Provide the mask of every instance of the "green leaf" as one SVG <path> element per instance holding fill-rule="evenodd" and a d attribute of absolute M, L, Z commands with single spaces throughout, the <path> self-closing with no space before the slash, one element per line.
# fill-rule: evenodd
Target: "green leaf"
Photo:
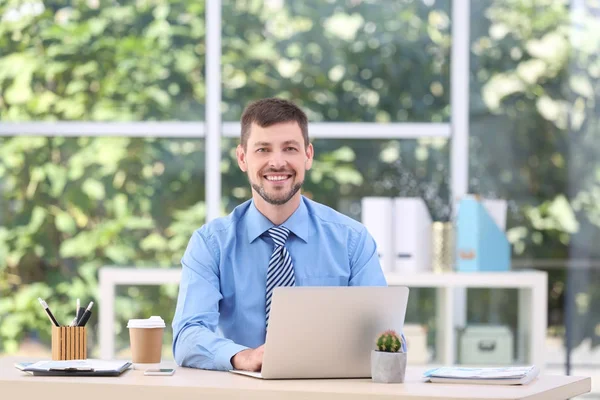
<path fill-rule="evenodd" d="M 4 298 L 0 298 L 0 315 L 6 314 L 13 310 L 14 308 L 14 299 L 10 297 L 6 297 Z"/>
<path fill-rule="evenodd" d="M 355 40 L 358 30 L 364 23 L 364 18 L 359 14 L 353 13 L 355 14 L 350 15 L 343 13 L 336 13 L 324 21 L 325 32 L 326 32 L 332 36 L 339 38 L 347 42 L 352 42 Z"/>
<path fill-rule="evenodd" d="M 11 103 L 16 105 L 25 103 L 30 100 L 33 94 L 31 87 L 31 76 L 24 73 L 17 76 L 13 82 L 6 90 L 4 95 L 7 102 Z"/>
<path fill-rule="evenodd" d="M 352 184 L 357 186 L 363 184 L 363 179 L 361 174 L 357 171 L 350 167 L 339 167 L 341 168 L 336 168 L 334 173 L 334 177 L 339 184 Z"/>
<path fill-rule="evenodd" d="M 30 233 L 37 233 L 44 222 L 47 212 L 46 210 L 39 206 L 35 206 L 32 212 L 31 218 L 27 228 Z"/>
<path fill-rule="evenodd" d="M 50 180 L 51 186 L 50 193 L 52 197 L 56 198 L 60 196 L 64 191 L 67 181 L 67 172 L 66 168 L 53 164 L 46 164 L 45 169 L 47 178 Z"/>
<path fill-rule="evenodd" d="M 158 20 L 165 19 L 169 16 L 170 8 L 168 4 L 160 4 L 154 9 L 153 14 L 154 18 Z"/>
<path fill-rule="evenodd" d="M 93 254 L 99 245 L 99 241 L 96 236 L 89 232 L 81 232 L 74 237 L 66 240 L 61 243 L 59 252 L 61 256 L 65 258 L 74 257 L 86 257 Z"/>
<path fill-rule="evenodd" d="M 115 263 L 121 265 L 125 264 L 130 263 L 136 254 L 135 249 L 129 246 L 121 245 L 114 245 L 108 246 L 105 250 L 105 255 L 111 260 Z"/>
<path fill-rule="evenodd" d="M 175 64 L 175 68 L 181 72 L 186 74 L 191 73 L 193 69 L 197 67 L 199 64 L 198 58 L 192 53 L 188 51 L 180 51 L 173 54 L 176 60 Z"/>
<path fill-rule="evenodd" d="M 355 159 L 355 154 L 353 149 L 347 146 L 344 146 L 331 153 L 332 158 L 339 161 L 344 162 L 353 162 Z"/>
<path fill-rule="evenodd" d="M 64 232 L 70 234 L 74 234 L 76 230 L 76 225 L 75 221 L 71 215 L 66 212 L 60 212 L 55 218 L 56 227 L 59 231 Z"/>
<path fill-rule="evenodd" d="M 116 195 L 115 196 L 112 203 L 113 203 L 114 213 L 115 213 L 115 217 L 119 219 L 123 219 L 128 213 L 128 199 L 126 195 L 121 193 Z"/>
<path fill-rule="evenodd" d="M 87 90 L 88 86 L 87 82 L 83 80 L 74 80 L 69 82 L 65 91 L 66 95 L 70 95 Z"/>
<path fill-rule="evenodd" d="M 155 86 L 147 88 L 147 92 L 150 97 L 160 105 L 164 107 L 165 107 L 169 106 L 170 102 L 170 97 L 168 93 Z"/>
<path fill-rule="evenodd" d="M 89 178 L 84 181 L 82 187 L 82 191 L 86 194 L 91 198 L 96 200 L 100 200 L 104 199 L 105 195 L 105 191 L 104 187 L 100 181 L 93 179 Z"/>
<path fill-rule="evenodd" d="M 0 336 L 12 338 L 16 338 L 21 331 L 22 327 L 22 323 L 23 317 L 16 313 L 11 315 L 7 315 L 4 319 L 3 323 L 0 326 Z"/>
<path fill-rule="evenodd" d="M 155 225 L 153 219 L 150 217 L 131 217 L 127 219 L 125 223 L 125 227 L 129 229 L 149 229 L 154 228 Z"/>
<path fill-rule="evenodd" d="M 167 249 L 167 240 L 161 235 L 155 232 L 149 235 L 143 239 L 140 245 L 143 250 L 152 251 L 159 251 Z"/>

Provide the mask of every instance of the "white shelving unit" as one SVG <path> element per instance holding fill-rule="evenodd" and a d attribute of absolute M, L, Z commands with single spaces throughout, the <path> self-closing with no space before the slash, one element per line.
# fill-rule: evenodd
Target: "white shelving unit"
<path fill-rule="evenodd" d="M 406 275 L 394 273 L 385 275 L 389 286 L 402 285 L 415 288 L 435 288 L 437 292 L 437 304 L 436 311 L 438 331 L 436 341 L 437 347 L 436 351 L 439 356 L 437 361 L 445 365 L 451 365 L 456 363 L 456 313 L 454 289 L 482 288 L 499 289 L 511 288 L 518 289 L 518 324 L 517 335 L 519 344 L 517 362 L 521 364 L 535 364 L 542 370 L 546 364 L 544 359 L 547 321 L 547 273 L 542 271 L 510 271 L 512 272 L 439 273 L 421 273 Z"/>
<path fill-rule="evenodd" d="M 437 346 L 438 362 L 448 366 L 456 362 L 455 311 L 453 288 L 511 288 L 518 289 L 519 297 L 518 310 L 519 320 L 517 333 L 519 346 L 517 363 L 534 364 L 543 370 L 545 363 L 544 357 L 547 319 L 547 273 L 540 271 L 516 271 L 514 272 L 454 273 L 418 273 L 407 275 L 394 273 L 385 275 L 389 286 L 407 286 L 411 288 L 435 288 L 437 292 L 437 312 L 438 334 L 436 340 Z M 147 269 L 103 267 L 99 271 L 100 309 L 99 320 L 100 358 L 109 359 L 114 357 L 114 330 L 115 289 L 117 285 L 148 285 L 179 284 L 181 273 L 180 269 Z"/>

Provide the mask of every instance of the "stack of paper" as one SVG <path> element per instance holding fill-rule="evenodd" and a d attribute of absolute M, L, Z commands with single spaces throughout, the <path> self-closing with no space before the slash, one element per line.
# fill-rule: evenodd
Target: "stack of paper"
<path fill-rule="evenodd" d="M 520 385 L 530 383 L 539 373 L 539 369 L 534 366 L 528 366 L 524 367 L 485 368 L 442 367 L 426 371 L 424 377 L 431 382 L 438 383 L 457 383 L 515 385 Z"/>

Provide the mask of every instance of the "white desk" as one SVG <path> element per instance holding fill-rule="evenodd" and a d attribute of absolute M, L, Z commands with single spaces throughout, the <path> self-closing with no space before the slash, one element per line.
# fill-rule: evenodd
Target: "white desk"
<path fill-rule="evenodd" d="M 10 399 L 76 400 L 137 399 L 145 400 L 164 399 L 191 400 L 228 399 L 285 400 L 314 399 L 330 400 L 343 399 L 347 400 L 370 399 L 436 400 L 449 399 L 505 400 L 512 399 L 543 400 L 563 400 L 591 391 L 591 381 L 590 377 L 541 376 L 526 386 L 500 386 L 445 384 L 436 384 L 421 382 L 422 369 L 408 368 L 406 382 L 402 384 L 377 384 L 368 379 L 328 380 L 294 380 L 266 381 L 228 373 L 181 368 L 171 377 L 145 377 L 141 371 L 128 370 L 119 377 L 35 377 L 20 371 L 13 367 L 14 362 L 25 360 L 13 358 L 0 358 L 0 390 L 3 398 Z"/>
<path fill-rule="evenodd" d="M 545 349 L 547 318 L 547 273 L 540 271 L 513 271 L 515 272 L 453 273 L 422 273 L 406 275 L 396 274 L 386 274 L 388 285 L 401 285 L 411 287 L 428 287 L 437 289 L 437 320 L 438 326 L 437 353 L 441 355 L 436 362 L 446 365 L 453 365 L 456 361 L 454 303 L 453 288 L 517 288 L 519 294 L 518 355 L 518 364 L 536 364 L 543 373 L 545 366 L 544 353 Z M 99 334 L 100 358 L 109 359 L 114 358 L 114 309 L 115 289 L 116 285 L 147 285 L 180 284 L 181 268 L 163 269 L 154 268 L 148 269 L 102 267 L 99 272 L 100 299 L 99 308 Z"/>

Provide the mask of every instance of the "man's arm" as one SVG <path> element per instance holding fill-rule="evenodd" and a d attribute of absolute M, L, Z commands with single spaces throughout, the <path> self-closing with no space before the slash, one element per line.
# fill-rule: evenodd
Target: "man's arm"
<path fill-rule="evenodd" d="M 351 273 L 349 282 L 349 286 L 388 286 L 380 264 L 375 241 L 363 225 L 361 230 L 355 234 L 350 244 L 350 259 Z"/>
<path fill-rule="evenodd" d="M 232 341 L 219 336 L 215 333 L 219 318 L 219 302 L 222 298 L 220 287 L 218 260 L 219 254 L 214 252 L 219 249 L 211 249 L 200 232 L 195 231 L 182 258 L 182 273 L 176 310 L 172 325 L 173 329 L 173 354 L 178 365 L 182 366 L 206 369 L 225 370 L 232 369 L 231 359 L 235 354 L 249 348 L 237 344 Z"/>

